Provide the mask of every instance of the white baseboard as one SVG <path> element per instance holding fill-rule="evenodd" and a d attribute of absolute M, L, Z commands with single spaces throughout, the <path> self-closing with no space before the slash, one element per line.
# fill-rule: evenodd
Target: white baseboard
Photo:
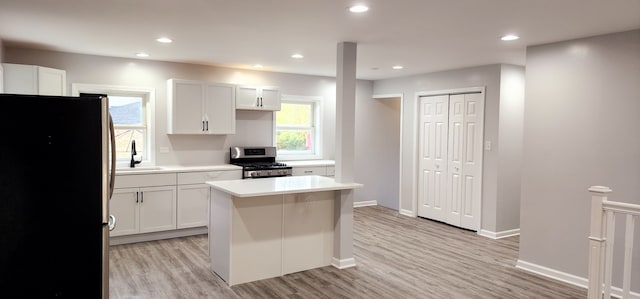
<path fill-rule="evenodd" d="M 580 287 L 584 288 L 588 288 L 588 279 L 586 278 L 563 272 L 553 269 L 532 263 L 520 260 L 517 260 L 516 267 L 526 271 L 530 272 L 550 278 L 570 284 Z M 618 287 L 612 287 L 612 293 L 611 295 L 618 298 L 622 298 L 622 289 Z M 640 299 L 640 293 L 631 292 L 631 298 L 636 299 Z"/>
<path fill-rule="evenodd" d="M 344 269 L 354 267 L 356 266 L 355 259 L 353 258 L 343 259 L 341 260 L 334 257 L 332 259 L 332 266 L 338 269 Z"/>
<path fill-rule="evenodd" d="M 125 244 L 158 240 L 190 236 L 194 235 L 205 234 L 209 233 L 207 227 L 197 227 L 195 228 L 181 229 L 158 232 L 135 234 L 122 236 L 118 236 L 110 237 L 109 244 L 112 245 L 118 245 Z"/>
<path fill-rule="evenodd" d="M 377 201 L 375 200 L 371 200 L 373 201 L 364 201 L 354 202 L 354 208 L 369 206 L 374 206 L 378 205 Z"/>
<path fill-rule="evenodd" d="M 414 211 L 404 209 L 400 209 L 400 214 L 406 216 L 410 217 L 414 217 L 414 218 L 416 217 L 413 212 Z"/>
<path fill-rule="evenodd" d="M 482 229 L 478 231 L 478 235 L 489 238 L 494 239 L 498 239 L 519 235 L 520 233 L 520 229 L 518 228 L 519 229 L 515 229 L 498 232 L 494 232 Z"/>

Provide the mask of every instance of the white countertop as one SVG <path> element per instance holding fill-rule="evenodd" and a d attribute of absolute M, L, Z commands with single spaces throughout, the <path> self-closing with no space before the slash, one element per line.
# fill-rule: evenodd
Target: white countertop
<path fill-rule="evenodd" d="M 160 173 L 183 172 L 212 171 L 238 170 L 242 170 L 242 167 L 230 164 L 222 164 L 220 165 L 214 165 L 192 166 L 180 166 L 176 165 L 164 166 L 137 166 L 134 168 L 116 168 L 116 175 L 124 175 L 147 174 Z"/>
<path fill-rule="evenodd" d="M 284 163 L 288 166 L 296 167 L 313 166 L 331 166 L 335 165 L 335 161 L 333 160 L 294 160 L 288 161 L 284 160 L 286 161 L 277 161 Z"/>
<path fill-rule="evenodd" d="M 235 180 L 213 181 L 207 181 L 206 183 L 215 189 L 219 190 L 237 197 L 250 197 L 271 195 L 313 192 L 337 190 L 353 189 L 362 187 L 364 185 L 357 183 L 338 183 L 332 178 L 314 175 L 308 176 L 292 176 Z"/>

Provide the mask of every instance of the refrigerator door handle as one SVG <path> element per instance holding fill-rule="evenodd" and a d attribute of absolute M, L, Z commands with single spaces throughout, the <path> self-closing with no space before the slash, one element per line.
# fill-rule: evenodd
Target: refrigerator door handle
<path fill-rule="evenodd" d="M 110 114 L 108 115 L 109 121 L 110 151 L 111 157 L 110 162 L 110 170 L 109 191 L 108 195 L 109 201 L 113 194 L 114 186 L 115 182 L 116 166 L 116 149 L 115 130 L 113 120 Z"/>
<path fill-rule="evenodd" d="M 116 219 L 114 215 L 110 214 L 109 216 L 109 220 L 108 225 L 109 231 L 113 231 L 116 227 Z"/>

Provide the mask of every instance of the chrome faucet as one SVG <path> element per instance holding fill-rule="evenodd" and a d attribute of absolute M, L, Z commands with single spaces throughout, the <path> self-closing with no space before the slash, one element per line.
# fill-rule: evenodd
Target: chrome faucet
<path fill-rule="evenodd" d="M 131 156 L 130 167 L 133 168 L 135 167 L 135 164 L 138 164 L 142 162 L 142 160 L 138 161 L 137 162 L 134 158 L 134 156 L 138 154 L 137 153 L 135 144 L 135 140 L 132 140 L 131 145 Z"/>

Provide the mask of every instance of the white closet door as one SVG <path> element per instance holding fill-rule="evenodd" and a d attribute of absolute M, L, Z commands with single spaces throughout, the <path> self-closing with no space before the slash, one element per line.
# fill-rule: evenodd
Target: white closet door
<path fill-rule="evenodd" d="M 420 147 L 419 151 L 420 155 L 419 166 L 419 187 L 418 194 L 419 198 L 418 211 L 419 216 L 441 221 L 446 221 L 445 208 L 447 176 L 447 141 L 448 137 L 447 133 L 448 121 L 448 106 L 449 95 L 420 97 Z"/>
<path fill-rule="evenodd" d="M 463 177 L 462 173 L 463 163 L 463 153 L 465 145 L 464 138 L 465 95 L 459 94 L 457 95 L 451 95 L 449 102 L 448 149 L 447 204 L 445 208 L 447 219 L 447 223 L 457 226 L 461 226 L 461 203 L 463 199 Z"/>
<path fill-rule="evenodd" d="M 470 229 L 476 231 L 480 229 L 482 172 L 483 150 L 483 133 L 484 99 L 483 95 L 479 93 L 464 95 L 464 141 L 462 167 L 462 191 L 460 227 Z"/>

